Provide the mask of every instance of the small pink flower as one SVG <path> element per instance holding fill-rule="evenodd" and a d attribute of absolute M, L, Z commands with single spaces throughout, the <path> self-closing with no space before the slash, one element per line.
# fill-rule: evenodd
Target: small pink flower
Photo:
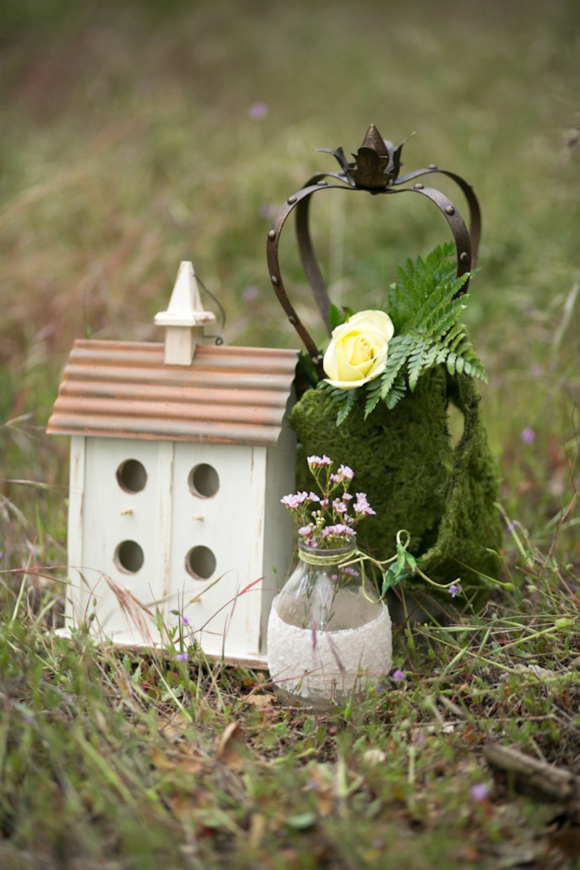
<path fill-rule="evenodd" d="M 471 789 L 471 794 L 474 800 L 478 802 L 485 800 L 488 795 L 488 790 L 487 786 L 483 783 L 475 784 Z"/>
<path fill-rule="evenodd" d="M 307 462 L 310 468 L 322 467 L 326 467 L 330 465 L 332 461 L 328 456 L 324 455 L 321 457 L 314 455 L 307 458 Z"/>
<path fill-rule="evenodd" d="M 268 108 L 266 104 L 262 102 L 256 102 L 251 105 L 248 110 L 248 114 L 252 119 L 257 120 L 261 120 L 265 118 L 268 114 Z"/>
<path fill-rule="evenodd" d="M 302 527 L 298 530 L 298 534 L 305 537 L 309 536 L 313 533 L 313 529 L 309 524 L 308 526 L 304 526 Z"/>
<path fill-rule="evenodd" d="M 346 513 L 347 507 L 343 502 L 338 499 L 335 499 L 332 505 L 333 509 L 336 513 L 341 514 Z"/>
<path fill-rule="evenodd" d="M 340 475 L 336 474 L 331 474 L 329 478 L 329 482 L 335 485 L 340 484 L 342 479 L 341 479 Z"/>
<path fill-rule="evenodd" d="M 338 474 L 340 475 L 343 480 L 352 480 L 354 476 L 354 473 L 350 467 L 343 465 L 341 465 L 338 470 Z"/>

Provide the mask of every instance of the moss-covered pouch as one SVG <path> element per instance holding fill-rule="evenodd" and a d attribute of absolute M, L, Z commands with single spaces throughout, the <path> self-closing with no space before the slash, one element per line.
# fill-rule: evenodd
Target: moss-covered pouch
<path fill-rule="evenodd" d="M 289 421 L 302 445 L 303 456 L 327 454 L 336 462 L 349 465 L 355 473 L 356 490 L 365 492 L 377 515 L 369 518 L 359 536 L 359 546 L 378 559 L 390 558 L 395 553 L 396 532 L 405 528 L 411 535 L 410 552 L 419 557 L 421 570 L 438 583 L 450 584 L 460 578 L 462 590 L 469 599 L 478 604 L 486 599 L 494 584 L 485 577 L 498 577 L 500 558 L 493 552 L 500 547 L 501 528 L 497 511 L 498 468 L 489 448 L 480 408 L 480 397 L 473 378 L 457 374 L 450 376 L 443 366 L 436 366 L 421 376 L 413 393 L 407 393 L 392 410 L 381 401 L 364 421 L 364 398 L 357 399 L 357 405 L 341 425 L 336 427 L 337 406 L 324 390 L 309 389 L 292 410 Z M 464 415 L 464 431 L 457 445 L 452 447 L 447 414 L 449 402 L 453 402 Z M 299 483 L 308 489 L 306 461 L 299 463 Z M 406 588 L 419 590 L 424 584 L 418 576 L 406 581 Z"/>

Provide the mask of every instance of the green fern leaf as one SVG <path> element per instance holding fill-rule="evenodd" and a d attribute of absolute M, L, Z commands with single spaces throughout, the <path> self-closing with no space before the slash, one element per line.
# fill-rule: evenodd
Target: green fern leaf
<path fill-rule="evenodd" d="M 426 341 L 418 341 L 409 355 L 407 365 L 409 384 L 409 389 L 413 392 L 416 386 L 422 370 L 426 344 Z"/>
<path fill-rule="evenodd" d="M 401 399 L 404 398 L 406 391 L 406 382 L 403 375 L 399 374 L 385 398 L 386 405 L 391 411 Z"/>

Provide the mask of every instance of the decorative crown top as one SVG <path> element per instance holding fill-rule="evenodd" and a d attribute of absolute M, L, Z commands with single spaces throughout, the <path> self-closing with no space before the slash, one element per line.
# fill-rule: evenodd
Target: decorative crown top
<path fill-rule="evenodd" d="M 355 159 L 354 163 L 349 163 L 342 148 L 334 149 L 316 149 L 324 152 L 333 154 L 342 167 L 346 179 L 351 186 L 370 190 L 383 189 L 393 184 L 397 179 L 401 165 L 401 152 L 406 140 L 395 148 L 394 144 L 390 141 L 382 138 L 375 125 L 371 124 L 367 131 L 363 142 L 357 153 L 352 155 Z"/>

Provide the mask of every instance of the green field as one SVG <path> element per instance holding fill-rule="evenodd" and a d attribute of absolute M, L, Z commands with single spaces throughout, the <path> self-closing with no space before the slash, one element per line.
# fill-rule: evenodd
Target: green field
<path fill-rule="evenodd" d="M 579 487 L 580 307 L 580 5 L 572 0 L 391 2 L 220 0 L 77 3 L 60 0 L 5 0 L 0 9 L 0 860 L 1 868 L 274 868 L 443 868 L 574 867 L 580 844 L 578 798 L 549 804 L 542 789 L 522 797 L 513 778 L 493 773 L 482 751 L 493 740 L 563 769 L 580 781 Z M 192 259 L 196 271 L 227 311 L 224 335 L 229 344 L 300 347 L 271 290 L 265 256 L 266 236 L 276 209 L 317 170 L 336 170 L 333 158 L 315 148 L 358 149 L 370 122 L 397 145 L 414 132 L 403 148 L 404 172 L 434 163 L 470 180 L 482 204 L 484 236 L 465 318 L 490 380 L 481 390 L 490 443 L 501 468 L 504 579 L 516 588 L 496 594 L 483 612 L 456 615 L 448 626 L 405 624 L 396 633 L 395 664 L 405 679 L 388 679 L 361 704 L 318 717 L 280 706 L 271 696 L 266 675 L 197 660 L 185 665 L 168 656 L 124 656 L 79 634 L 71 644 L 54 638 L 48 629 L 61 623 L 66 574 L 67 439 L 44 435 L 68 352 L 75 337 L 162 341 L 152 317 L 166 307 L 180 260 Z M 315 242 L 333 301 L 360 309 L 377 307 L 401 264 L 450 239 L 440 214 L 417 197 L 335 196 L 314 199 Z M 299 313 L 322 345 L 324 334 L 288 228 L 280 262 Z M 462 208 L 455 187 L 436 182 Z"/>

